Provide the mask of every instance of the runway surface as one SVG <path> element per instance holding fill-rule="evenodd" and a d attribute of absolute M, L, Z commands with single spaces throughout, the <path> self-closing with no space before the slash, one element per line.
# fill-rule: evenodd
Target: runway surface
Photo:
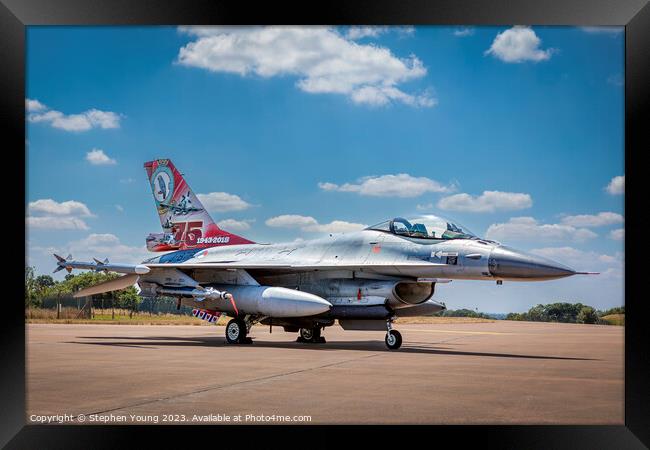
<path fill-rule="evenodd" d="M 405 342 L 399 351 L 386 350 L 383 331 L 344 331 L 337 326 L 325 329 L 326 344 L 295 343 L 296 334 L 282 332 L 282 328 L 252 327 L 253 345 L 226 345 L 223 326 L 152 326 L 28 324 L 27 329 L 27 423 L 43 421 L 47 415 L 70 415 L 61 419 L 69 423 L 123 423 L 337 423 L 510 424 L 624 424 L 624 332 L 623 327 L 498 321 L 492 323 L 417 325 L 398 325 Z"/>

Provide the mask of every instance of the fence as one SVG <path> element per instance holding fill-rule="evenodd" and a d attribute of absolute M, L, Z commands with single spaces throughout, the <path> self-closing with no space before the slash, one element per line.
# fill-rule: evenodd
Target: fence
<path fill-rule="evenodd" d="M 75 298 L 68 296 L 42 298 L 42 306 L 37 308 L 33 307 L 26 309 L 26 318 L 33 319 L 89 319 L 93 318 L 95 310 L 101 310 L 104 314 L 108 312 L 119 316 L 135 312 L 146 313 L 153 315 L 163 314 L 186 315 L 191 315 L 192 307 L 183 306 L 178 310 L 175 298 L 163 298 L 157 299 L 146 297 L 133 308 L 125 308 L 112 298 L 95 298 L 89 297 Z"/>

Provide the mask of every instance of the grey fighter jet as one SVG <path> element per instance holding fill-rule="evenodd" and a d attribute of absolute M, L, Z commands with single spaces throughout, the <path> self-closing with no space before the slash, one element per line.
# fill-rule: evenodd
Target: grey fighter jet
<path fill-rule="evenodd" d="M 196 237 L 182 249 L 148 259 L 137 265 L 117 265 L 104 262 L 87 263 L 57 257 L 57 270 L 78 268 L 125 273 L 123 277 L 79 291 L 74 295 L 80 297 L 124 288 L 137 283 L 142 297 L 176 296 L 178 304 L 194 307 L 193 315 L 213 323 L 223 313 L 231 318 L 226 327 L 226 340 L 230 343 L 251 343 L 247 336 L 253 323 L 281 326 L 288 332 L 299 332 L 298 340 L 307 343 L 325 342 L 320 332 L 337 321 L 346 330 L 386 330 L 385 342 L 388 349 L 398 349 L 403 341 L 400 333 L 391 326 L 397 317 L 429 315 L 445 309 L 444 303 L 433 298 L 436 285 L 454 280 L 511 281 L 535 281 L 552 280 L 589 272 L 579 272 L 551 260 L 519 251 L 491 240 L 481 239 L 459 225 L 435 215 L 426 214 L 408 219 L 397 217 L 356 232 L 333 235 L 314 240 L 275 244 L 253 243 L 210 224 L 213 243 L 196 244 Z M 169 160 L 158 160 L 144 165 L 163 161 L 170 166 L 175 176 L 180 176 Z"/>

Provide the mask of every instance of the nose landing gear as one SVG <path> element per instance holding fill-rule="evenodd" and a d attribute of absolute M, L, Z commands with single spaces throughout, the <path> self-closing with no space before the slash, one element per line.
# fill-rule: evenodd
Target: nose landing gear
<path fill-rule="evenodd" d="M 400 348 L 402 343 L 402 337 L 400 332 L 392 329 L 392 324 L 393 318 L 387 320 L 387 332 L 385 338 L 385 343 L 389 350 L 396 350 Z"/>

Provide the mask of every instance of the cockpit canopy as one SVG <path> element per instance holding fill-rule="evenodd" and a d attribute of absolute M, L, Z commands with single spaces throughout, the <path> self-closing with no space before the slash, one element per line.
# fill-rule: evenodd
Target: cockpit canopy
<path fill-rule="evenodd" d="M 404 236 L 416 238 L 435 239 L 479 239 L 470 231 L 460 225 L 451 222 L 446 219 L 433 215 L 422 215 L 408 220 L 404 218 L 399 217 L 365 228 L 368 230 L 374 230 L 390 232 L 394 234 Z"/>

